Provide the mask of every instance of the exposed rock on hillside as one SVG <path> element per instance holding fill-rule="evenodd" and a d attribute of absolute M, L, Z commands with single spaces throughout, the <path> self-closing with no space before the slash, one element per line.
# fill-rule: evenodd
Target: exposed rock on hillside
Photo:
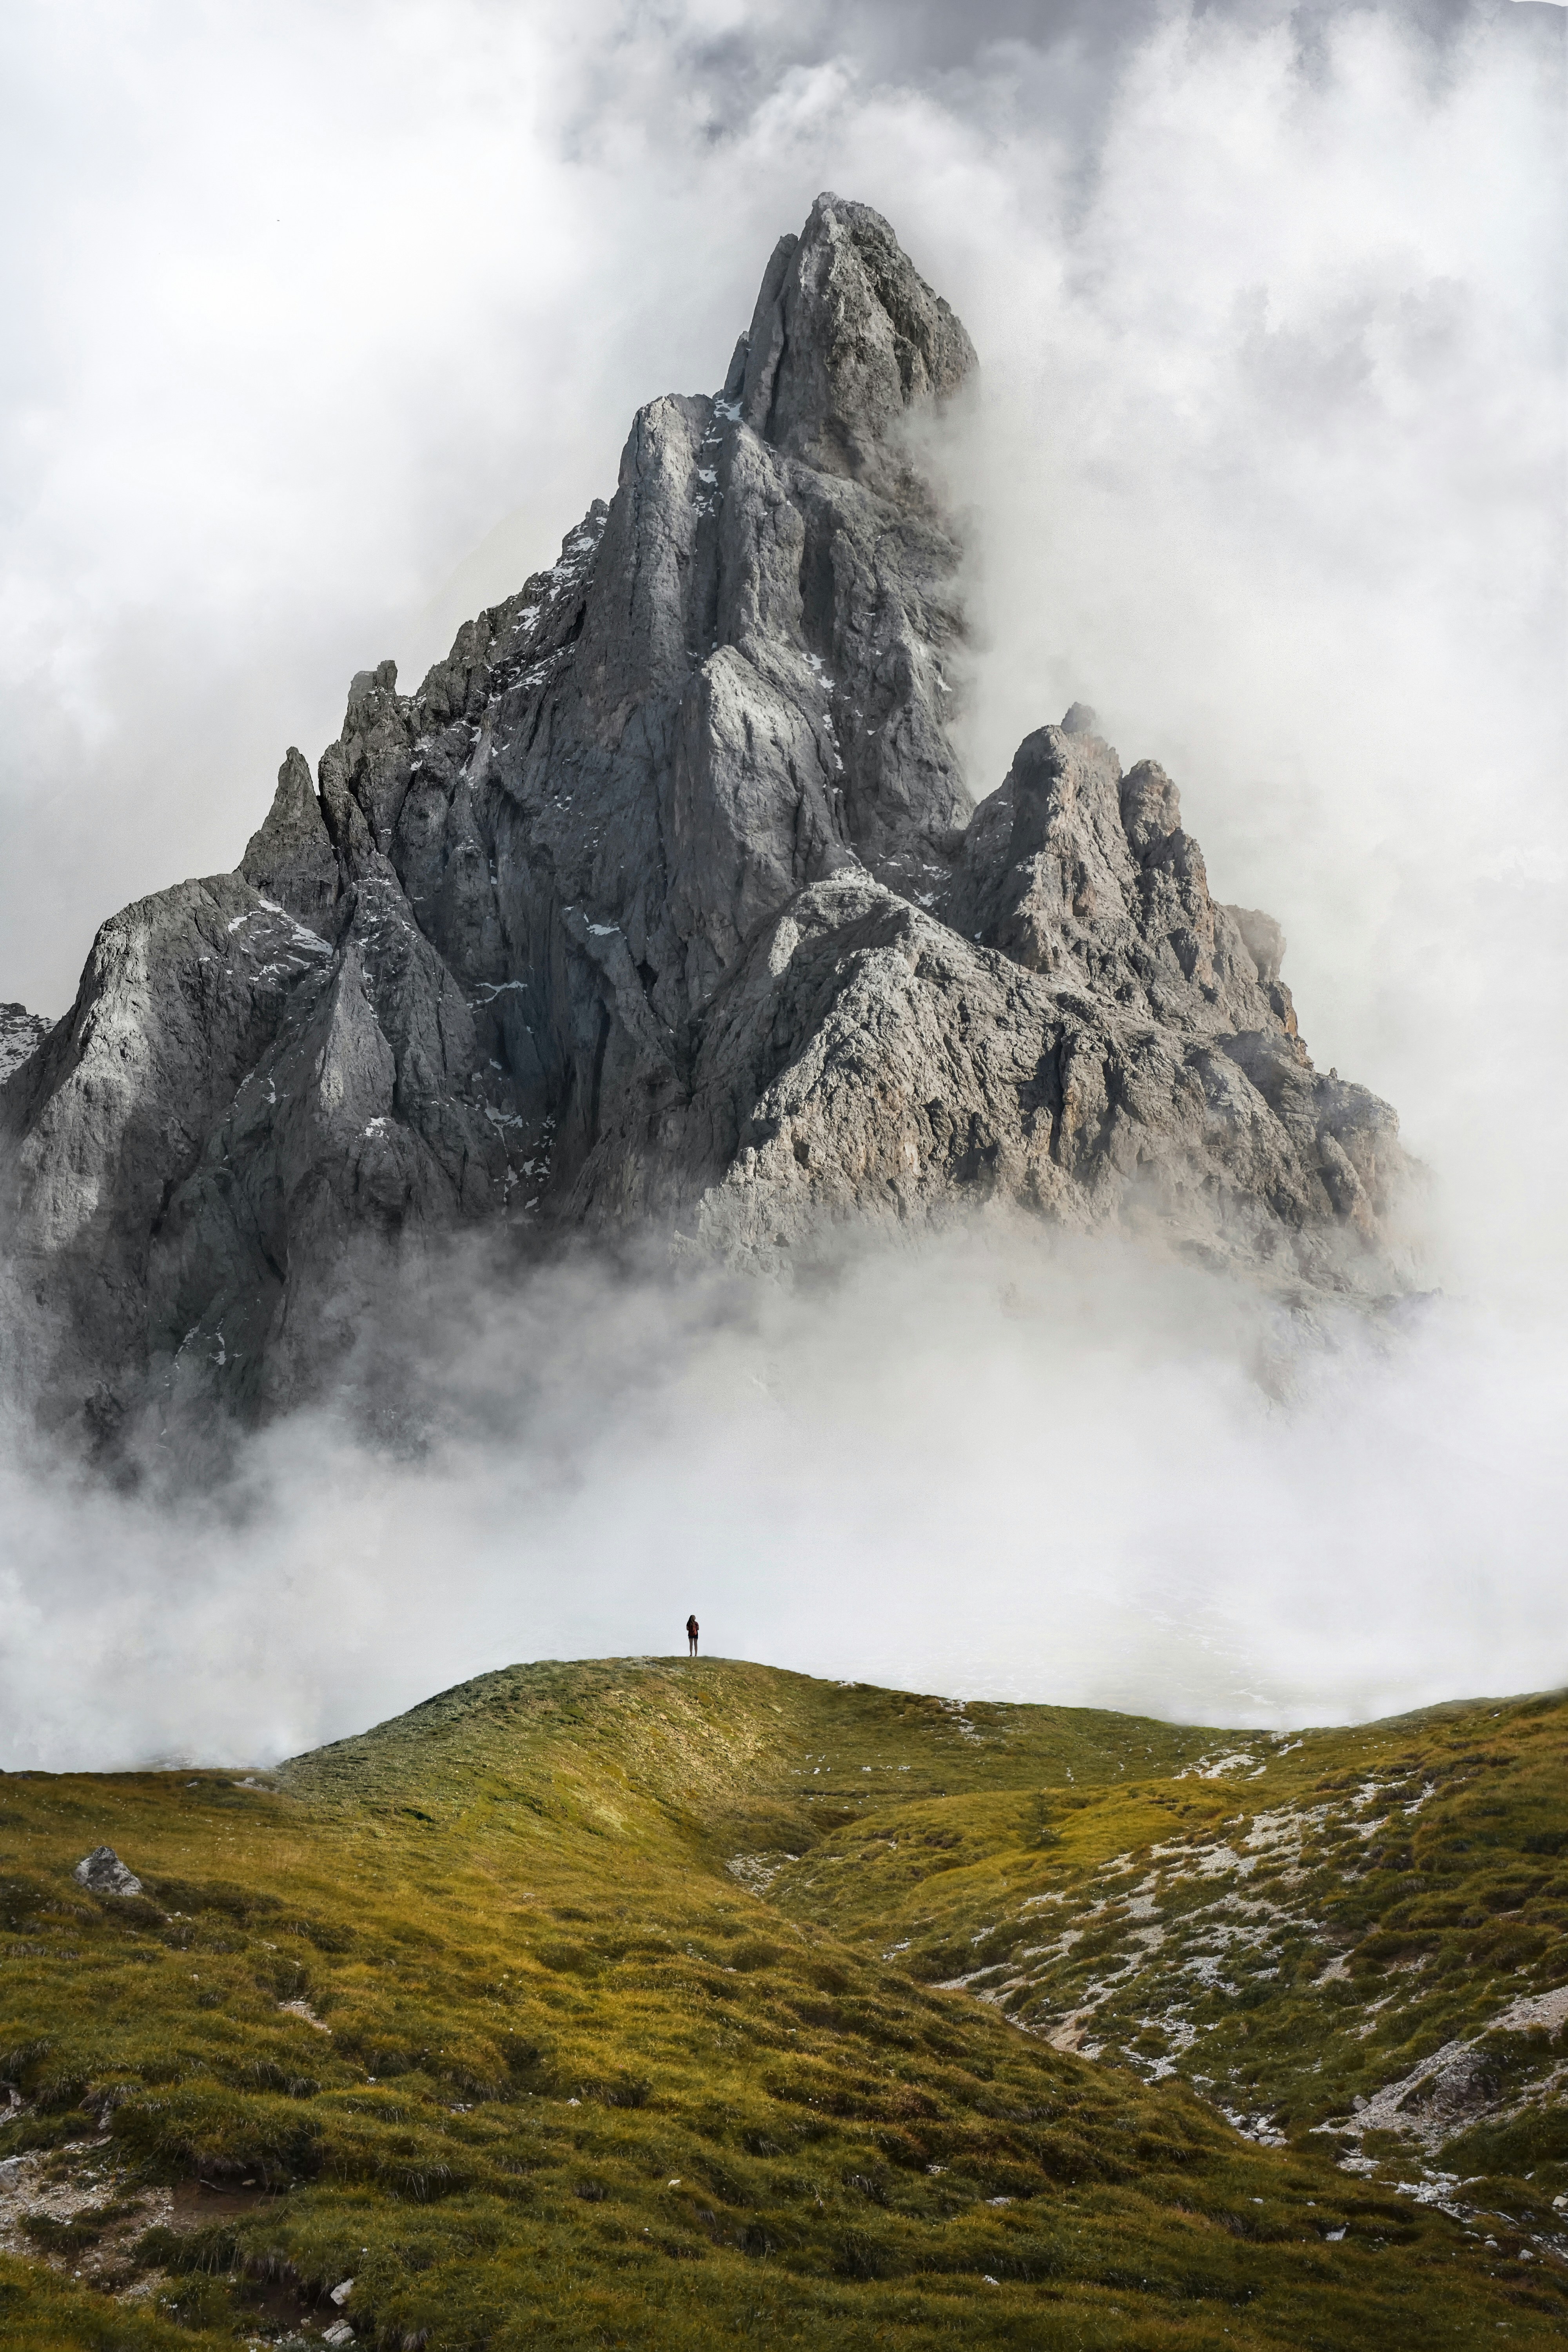
<path fill-rule="evenodd" d="M 1026 740 L 1005 784 L 974 812 L 948 731 L 963 627 L 951 528 L 912 459 L 907 416 L 957 392 L 975 363 L 967 335 L 872 211 L 826 194 L 776 251 L 720 394 L 655 401 L 636 418 L 611 503 L 595 502 L 551 569 L 472 624 L 412 696 L 388 662 L 354 678 L 342 732 L 312 776 L 296 750 L 236 875 L 186 883 L 127 908 L 99 933 L 74 1009 L 4 1093 L 10 1254 L 52 1318 L 34 1381 L 67 1413 L 92 1395 L 101 1420 L 154 1383 L 213 1387 L 254 1412 L 317 1380 L 355 1323 L 366 1244 L 409 1245 L 501 1221 L 534 1234 L 658 1219 L 698 1245 L 763 1261 L 851 1216 L 931 1217 L 1001 1198 L 1072 1223 L 1156 1223 L 1179 1244 L 1312 1284 L 1388 1288 L 1380 1223 L 1401 1163 L 1393 1114 L 1367 1093 L 1311 1070 L 1279 970 L 1283 940 L 1268 916 L 1216 906 L 1169 778 L 1147 761 L 1125 775 L 1082 707 Z"/>
<path fill-rule="evenodd" d="M 77 1864 L 73 1875 L 79 1883 L 93 1893 L 108 1896 L 132 1897 L 142 1893 L 142 1882 L 121 1860 L 110 1846 L 104 1844 L 96 1848 Z"/>

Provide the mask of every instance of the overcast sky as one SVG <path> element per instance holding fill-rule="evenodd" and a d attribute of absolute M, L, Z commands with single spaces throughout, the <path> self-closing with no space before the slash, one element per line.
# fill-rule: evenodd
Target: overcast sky
<path fill-rule="evenodd" d="M 1454 1302 L 1395 1366 L 1333 1341 L 1334 1378 L 1284 1421 L 1254 1380 L 1264 1308 L 1145 1300 L 1132 1277 L 933 1271 L 907 1293 L 870 1285 L 818 1323 L 768 1303 L 752 1356 L 699 1339 L 668 1357 L 661 1470 L 629 1423 L 584 1422 L 577 1504 L 524 1446 L 417 1488 L 304 1431 L 246 1544 L 68 1493 L 7 1485 L 5 1591 L 29 1758 L 121 1759 L 231 1730 L 247 1753 L 343 1728 L 456 1673 L 542 1645 L 602 1650 L 655 1638 L 693 1562 L 741 1608 L 734 1519 L 760 1494 L 781 1597 L 810 1553 L 824 1614 L 754 1615 L 734 1647 L 952 1687 L 951 1604 L 938 1571 L 894 1622 L 886 1599 L 947 1512 L 991 1582 L 966 1686 L 1007 1689 L 1026 1605 L 1041 1640 L 1028 1692 L 1204 1709 L 1356 1711 L 1462 1686 L 1469 1659 L 1500 1687 L 1561 1674 L 1561 1480 L 1548 1458 L 1565 1401 L 1564 789 L 1564 9 L 1542 0 L 1231 0 L 1200 10 L 1153 0 L 574 0 L 572 6 L 380 0 L 15 0 L 0 17 L 0 996 L 62 1013 L 98 923 L 135 895 L 237 862 L 290 742 L 319 757 L 355 670 L 393 654 L 412 684 L 467 615 L 545 562 L 616 467 L 637 404 L 718 384 L 772 244 L 825 186 L 876 205 L 967 323 L 984 362 L 982 399 L 942 457 L 968 525 L 977 647 L 965 749 L 976 793 L 994 787 L 1024 731 L 1087 698 L 1126 761 L 1152 754 L 1176 776 L 1216 895 L 1279 915 L 1304 1031 L 1317 1057 L 1389 1097 L 1430 1172 L 1431 1282 Z M 1084 1479 L 1057 1579 L 1023 1569 L 1041 1507 L 1023 1425 L 1068 1428 Z M 473 1497 L 472 1594 L 431 1617 L 417 1526 Z M 518 1610 L 515 1530 L 543 1492 L 574 1573 Z M 573 1321 L 580 1399 L 626 1342 L 619 1303 Z M 364 1576 L 409 1594 L 363 1659 Z M 1100 1387 L 1052 1337 L 1108 1320 Z M 290 1663 L 252 1677 L 257 1626 L 278 1624 Z M 1028 1349 L 1012 1340 L 1017 1283 L 1038 1285 Z M 180 1709 L 202 1675 L 212 1705 L 195 1730 Z M 857 1409 L 889 1450 L 856 1455 Z M 822 1475 L 799 1489 L 799 1430 Z M 205 1599 L 170 1615 L 171 1577 Z M 1130 1383 L 1147 1420 L 1116 1423 Z"/>

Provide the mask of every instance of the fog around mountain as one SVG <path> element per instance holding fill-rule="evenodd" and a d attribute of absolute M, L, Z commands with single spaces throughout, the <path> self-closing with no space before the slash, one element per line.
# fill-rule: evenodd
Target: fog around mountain
<path fill-rule="evenodd" d="M 1388 1324 L 1292 1318 L 1225 1280 L 1013 1230 L 868 1259 L 816 1295 L 564 1268 L 506 1308 L 458 1278 L 446 1330 L 405 1340 L 445 1420 L 414 1460 L 328 1412 L 266 1433 L 216 1498 L 105 1495 L 29 1451 L 8 1451 L 0 1616 L 10 1764 L 114 1764 L 174 1751 L 266 1760 L 508 1656 L 668 1648 L 693 1605 L 721 1648 L 844 1675 L 1243 1721 L 1323 1720 L 1560 1679 L 1561 1483 L 1549 1440 L 1561 1402 L 1562 930 L 1561 11 L 1518 0 L 1468 10 L 967 11 L 960 41 L 951 12 L 581 9 L 568 26 L 489 9 L 243 13 L 217 37 L 168 14 L 70 29 L 26 10 L 12 25 L 10 367 L 1 996 L 60 1013 L 98 921 L 133 895 L 237 861 L 289 740 L 314 754 L 338 726 L 348 676 L 391 653 L 410 684 L 470 611 L 521 584 L 614 473 L 635 403 L 720 382 L 763 254 L 825 184 L 876 204 L 974 336 L 983 386 L 939 454 L 968 526 L 975 637 L 965 751 L 975 793 L 995 786 L 1021 734 L 1083 696 L 1126 761 L 1157 756 L 1180 782 L 1218 895 L 1276 914 L 1312 1052 L 1390 1098 L 1426 1167 L 1427 1303 Z"/>

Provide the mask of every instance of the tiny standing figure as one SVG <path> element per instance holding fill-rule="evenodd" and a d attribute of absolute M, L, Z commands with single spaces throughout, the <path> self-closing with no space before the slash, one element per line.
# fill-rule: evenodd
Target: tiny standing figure
<path fill-rule="evenodd" d="M 689 1615 L 686 1622 L 686 1630 L 689 1641 L 689 1655 L 694 1656 L 698 1655 L 699 1622 L 694 1613 Z"/>

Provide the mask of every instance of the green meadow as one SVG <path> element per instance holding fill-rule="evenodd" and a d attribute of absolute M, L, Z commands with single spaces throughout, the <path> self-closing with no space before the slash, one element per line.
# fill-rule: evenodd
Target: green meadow
<path fill-rule="evenodd" d="M 1557 1696 L 1437 1709 L 1394 1722 L 1276 1738 L 1074 1709 L 953 1704 L 724 1661 L 633 1660 L 510 1668 L 277 1770 L 3 1777 L 0 1786 L 0 2346 L 124 2352 L 243 2343 L 468 2347 L 1016 2347 L 1028 2352 L 1360 2352 L 1560 2344 L 1568 2334 L 1568 1704 Z M 91 1896 L 71 1873 L 102 1842 L 143 1881 L 140 1897 Z"/>

